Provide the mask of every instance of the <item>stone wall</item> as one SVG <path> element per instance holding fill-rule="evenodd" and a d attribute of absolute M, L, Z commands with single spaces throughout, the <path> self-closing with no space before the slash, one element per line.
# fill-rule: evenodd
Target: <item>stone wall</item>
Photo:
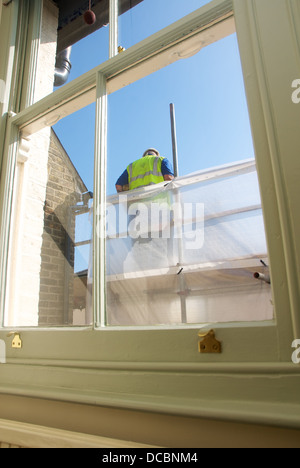
<path fill-rule="evenodd" d="M 73 318 L 74 261 L 74 256 L 76 204 L 81 201 L 81 194 L 88 191 L 53 130 L 51 136 L 48 161 L 48 178 L 44 211 L 44 227 L 41 260 L 41 280 L 39 304 L 39 325 L 53 325 L 72 324 Z"/>

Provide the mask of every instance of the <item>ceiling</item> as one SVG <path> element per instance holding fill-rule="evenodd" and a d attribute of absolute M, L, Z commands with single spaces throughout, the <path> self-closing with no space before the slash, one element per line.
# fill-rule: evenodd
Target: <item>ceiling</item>
<path fill-rule="evenodd" d="M 59 9 L 58 41 L 57 48 L 57 53 L 72 45 L 93 32 L 109 23 L 109 0 L 91 0 L 91 8 L 96 15 L 96 22 L 90 26 L 86 24 L 83 19 L 83 13 L 89 9 L 89 0 L 53 0 Z M 144 0 L 119 0 L 119 14 L 124 13 L 130 9 L 143 1 Z"/>

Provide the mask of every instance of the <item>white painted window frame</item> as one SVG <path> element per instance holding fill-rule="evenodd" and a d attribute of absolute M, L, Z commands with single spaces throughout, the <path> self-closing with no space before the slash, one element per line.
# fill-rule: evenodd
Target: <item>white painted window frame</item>
<path fill-rule="evenodd" d="M 19 135 L 25 137 L 96 100 L 95 175 L 95 202 L 101 211 L 95 209 L 94 230 L 100 214 L 100 229 L 104 233 L 104 211 L 106 192 L 105 176 L 106 170 L 107 95 L 150 72 L 166 65 L 166 56 L 172 62 L 176 53 L 190 41 L 189 48 L 195 48 L 200 34 L 220 16 L 231 18 L 234 7 L 256 153 L 269 248 L 276 319 L 272 323 L 216 324 L 215 330 L 224 347 L 221 355 L 201 355 L 198 351 L 198 328 L 193 326 L 181 327 L 130 329 L 117 329 L 105 328 L 102 313 L 105 307 L 105 255 L 104 236 L 94 236 L 94 275 L 99 281 L 94 282 L 94 301 L 95 322 L 93 328 L 71 329 L 22 329 L 23 349 L 16 351 L 7 346 L 6 364 L 0 365 L 1 392 L 126 408 L 149 410 L 175 414 L 218 418 L 274 424 L 279 419 L 291 427 L 300 427 L 299 397 L 294 390 L 299 383 L 299 367 L 291 363 L 292 341 L 300 336 L 298 313 L 300 309 L 299 286 L 294 276 L 297 265 L 298 251 L 294 242 L 297 231 L 288 215 L 288 205 L 300 195 L 287 186 L 280 171 L 280 157 L 271 97 L 275 90 L 266 88 L 273 65 L 264 56 L 258 39 L 262 33 L 267 11 L 266 4 L 259 6 L 258 0 L 215 0 L 199 10 L 104 63 L 16 115 L 10 115 L 6 138 L 1 197 L 4 202 L 2 212 L 1 250 L 2 254 L 0 268 L 1 286 L 5 284 L 12 189 Z M 287 0 L 289 8 L 299 11 L 295 0 Z M 4 306 L 4 291 L 2 286 L 0 300 L 2 314 Z M 0 329 L 0 339 L 6 340 L 7 329 Z M 285 389 L 285 402 L 280 399 L 282 385 Z M 295 34 L 299 40 L 299 25 L 295 23 Z M 280 0 L 271 0 L 276 6 L 280 12 Z M 289 109 L 289 114 L 296 113 L 296 108 Z M 297 67 L 293 65 L 290 71 L 296 73 Z M 281 83 L 275 81 L 275 88 Z"/>

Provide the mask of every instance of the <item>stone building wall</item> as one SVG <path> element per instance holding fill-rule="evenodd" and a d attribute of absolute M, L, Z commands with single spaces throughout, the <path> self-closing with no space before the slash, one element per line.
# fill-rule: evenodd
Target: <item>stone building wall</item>
<path fill-rule="evenodd" d="M 81 202 L 81 194 L 88 191 L 53 130 L 51 136 L 48 161 L 48 178 L 44 211 L 44 227 L 41 258 L 41 280 L 39 302 L 39 325 L 59 325 L 72 324 L 74 284 L 74 255 L 76 208 L 76 204 Z"/>

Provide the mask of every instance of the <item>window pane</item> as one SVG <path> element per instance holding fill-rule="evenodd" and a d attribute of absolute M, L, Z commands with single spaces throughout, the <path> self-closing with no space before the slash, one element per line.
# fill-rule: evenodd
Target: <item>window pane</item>
<path fill-rule="evenodd" d="M 84 25 L 84 21 L 82 15 L 65 27 L 70 36 L 65 43 L 66 47 L 62 46 L 60 41 L 58 41 L 55 59 L 55 65 L 53 87 L 53 91 L 94 68 L 105 61 L 109 59 L 109 24 L 103 25 L 98 29 Z M 59 29 L 59 36 L 63 35 L 63 31 Z M 78 34 L 76 34 L 76 23 L 78 30 Z"/>
<path fill-rule="evenodd" d="M 179 176 L 185 175 L 206 168 L 254 157 L 254 152 L 236 35 L 234 34 L 204 48 L 197 54 L 191 57 L 177 62 L 109 96 L 109 127 L 108 194 L 115 193 L 115 181 L 131 161 L 142 155 L 146 148 L 157 147 L 161 155 L 167 157 L 172 161 L 172 143 L 170 119 L 170 103 L 174 103 L 176 118 Z"/>
<path fill-rule="evenodd" d="M 109 0 L 94 0 L 89 4 L 88 0 L 84 2 L 67 2 L 56 0 L 55 5 L 45 11 L 43 16 L 42 39 L 40 49 L 40 60 L 42 64 L 47 66 L 48 80 L 43 76 L 43 80 L 47 86 L 44 92 L 49 93 L 70 82 L 109 59 Z M 130 16 L 130 12 L 146 0 L 119 0 L 120 25 Z M 87 19 L 85 15 L 91 6 L 92 13 Z M 130 19 L 129 27 L 131 36 L 135 35 L 131 30 L 133 25 Z M 186 8 L 182 8 L 181 14 L 185 14 Z M 41 70 L 42 76 L 44 72 L 43 66 Z M 126 29 L 129 24 L 127 20 Z M 132 45 L 128 43 L 127 47 Z"/>
<path fill-rule="evenodd" d="M 266 243 L 255 165 L 252 160 L 220 169 L 200 172 L 175 180 L 166 187 L 164 183 L 109 198 L 107 222 L 107 298 L 108 325 L 144 325 L 269 320 L 273 318 Z"/>
<path fill-rule="evenodd" d="M 72 44 L 70 54 L 70 59 L 71 67 L 68 82 L 73 80 L 97 66 L 107 60 L 108 60 L 109 42 L 109 26 L 100 29 L 89 35 L 76 43 Z"/>
<path fill-rule="evenodd" d="M 188 0 L 184 1 L 178 0 L 142 0 L 139 4 L 119 17 L 119 42 L 122 47 L 128 48 L 162 29 L 201 7 L 206 4 L 210 3 L 211 0 Z"/>
<path fill-rule="evenodd" d="M 91 317 L 87 317 L 87 306 L 91 297 L 91 284 L 88 277 L 88 271 L 92 222 L 90 215 L 92 196 L 93 158 L 93 137 L 90 146 L 84 143 L 85 136 L 89 142 L 88 130 L 80 132 L 76 126 L 82 127 L 81 123 L 87 120 L 83 117 L 87 112 L 94 118 L 93 106 L 63 120 L 56 128 L 46 128 L 31 136 L 26 160 L 19 160 L 16 170 L 16 177 L 14 190 L 13 223 L 11 231 L 10 248 L 13 253 L 9 272 L 9 282 L 6 295 L 8 313 L 5 319 L 5 326 L 47 326 L 80 325 L 91 322 Z M 72 144 L 65 138 L 67 134 L 72 134 Z"/>
<path fill-rule="evenodd" d="M 258 183 L 254 161 L 254 153 L 236 37 L 235 33 L 201 50 L 198 54 L 169 66 L 109 96 L 107 246 L 107 325 L 146 325 L 267 320 L 273 319 L 267 252 Z M 173 161 L 169 103 L 175 104 L 178 151 L 179 176 L 173 183 L 163 182 L 156 185 L 123 192 L 113 196 L 116 180 L 124 189 L 131 176 L 129 165 L 140 158 L 147 148 L 157 148 L 163 157 Z"/>

